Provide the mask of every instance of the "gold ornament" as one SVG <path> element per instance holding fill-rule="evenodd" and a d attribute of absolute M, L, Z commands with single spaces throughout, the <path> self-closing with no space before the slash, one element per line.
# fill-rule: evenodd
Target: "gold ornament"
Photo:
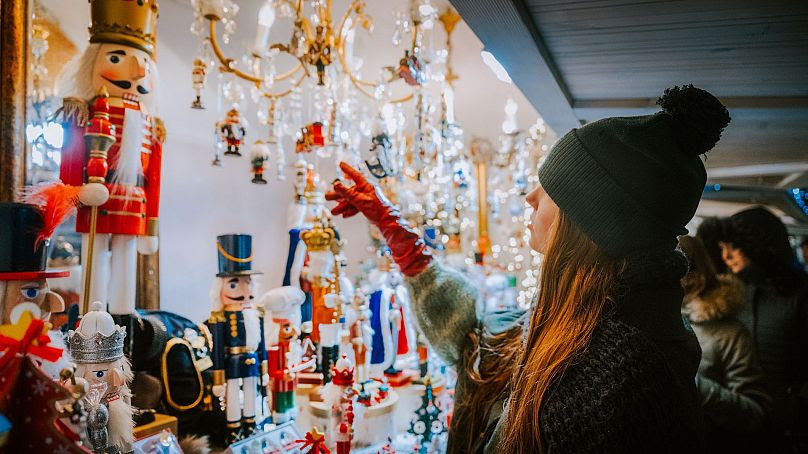
<path fill-rule="evenodd" d="M 335 233 L 333 229 L 329 227 L 324 228 L 321 223 L 316 223 L 311 229 L 300 233 L 300 237 L 309 251 L 325 251 L 330 250 L 331 245 L 335 237 Z"/>
<path fill-rule="evenodd" d="M 91 43 L 114 43 L 134 47 L 144 51 L 154 58 L 158 11 L 158 5 L 156 0 L 91 0 L 91 23 L 89 30 Z"/>

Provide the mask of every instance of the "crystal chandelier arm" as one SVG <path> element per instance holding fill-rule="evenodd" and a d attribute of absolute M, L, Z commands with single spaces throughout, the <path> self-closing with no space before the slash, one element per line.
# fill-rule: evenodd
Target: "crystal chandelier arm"
<path fill-rule="evenodd" d="M 300 86 L 305 79 L 309 76 L 307 71 L 304 71 L 297 80 L 293 83 L 291 87 L 283 91 L 274 93 L 266 91 L 262 92 L 263 96 L 273 101 L 284 97 L 292 93 L 294 89 Z"/>
<path fill-rule="evenodd" d="M 209 19 L 209 35 L 208 39 L 215 55 L 222 65 L 221 70 L 231 73 L 242 79 L 253 83 L 259 85 L 263 82 L 263 78 L 243 72 L 234 66 L 235 60 L 224 55 L 218 43 L 216 36 L 216 19 Z M 302 68 L 307 76 L 308 72 L 302 62 L 298 61 L 296 65 L 290 70 L 275 77 L 275 81 L 279 81 L 287 79 L 291 77 L 295 74 Z"/>

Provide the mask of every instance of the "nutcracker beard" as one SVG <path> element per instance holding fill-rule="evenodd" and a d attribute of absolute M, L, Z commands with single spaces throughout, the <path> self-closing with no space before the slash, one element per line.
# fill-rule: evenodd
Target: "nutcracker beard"
<path fill-rule="evenodd" d="M 132 206 L 130 200 L 142 197 L 141 189 L 136 186 L 139 176 L 143 174 L 141 154 L 144 144 L 150 140 L 151 126 L 145 122 L 144 114 L 154 115 L 156 109 L 153 89 L 157 80 L 156 66 L 149 56 L 142 51 L 126 46 L 104 43 L 91 43 L 81 56 L 69 63 L 62 78 L 63 93 L 90 103 L 102 87 L 106 88 L 112 98 L 135 98 L 140 109 L 123 108 L 122 129 L 119 124 L 118 152 L 110 162 L 110 183 L 116 187 L 114 197 L 125 200 L 121 210 L 125 211 Z M 138 235 L 100 233 L 95 236 L 93 247 L 93 273 L 90 290 L 89 301 L 100 301 L 108 305 L 109 313 L 117 315 L 131 314 L 135 311 L 137 251 L 154 253 L 148 239 L 143 237 L 144 246 L 139 245 Z M 82 233 L 82 263 L 87 264 L 90 238 L 88 233 Z M 82 283 L 86 280 L 86 267 L 82 267 Z M 141 71 L 130 71 L 136 65 Z M 76 113 L 65 111 L 66 117 Z"/>
<path fill-rule="evenodd" d="M 101 379 L 95 379 L 93 370 L 98 366 L 94 364 L 76 364 L 76 376 L 85 378 L 91 385 L 103 381 L 109 386 L 104 400 L 108 408 L 109 416 L 107 426 L 109 446 L 115 446 L 125 452 L 134 441 L 133 425 L 133 409 L 131 405 L 131 392 L 127 384 L 132 382 L 133 376 L 129 360 L 125 356 L 106 365 L 107 375 Z M 117 392 L 118 398 L 107 401 L 108 396 L 114 396 Z"/>

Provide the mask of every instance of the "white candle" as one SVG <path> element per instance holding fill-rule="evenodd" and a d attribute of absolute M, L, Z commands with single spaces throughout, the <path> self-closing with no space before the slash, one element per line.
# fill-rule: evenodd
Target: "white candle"
<path fill-rule="evenodd" d="M 260 8 L 258 16 L 258 24 L 254 44 L 252 51 L 254 55 L 263 56 L 266 52 L 269 40 L 270 31 L 275 19 L 275 10 L 271 0 L 267 0 L 265 4 Z"/>

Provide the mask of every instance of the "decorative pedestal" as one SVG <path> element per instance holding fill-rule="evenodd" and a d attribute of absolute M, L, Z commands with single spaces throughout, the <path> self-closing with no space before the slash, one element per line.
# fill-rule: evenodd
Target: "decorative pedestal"
<path fill-rule="evenodd" d="M 352 448 L 362 448 L 385 443 L 390 435 L 395 433 L 394 414 L 400 397 L 395 391 L 391 390 L 383 402 L 359 409 L 360 404 L 355 404 L 354 409 L 357 415 L 353 426 L 354 430 Z M 307 404 L 312 424 L 318 427 L 328 427 L 330 409 L 322 402 L 311 401 Z"/>

